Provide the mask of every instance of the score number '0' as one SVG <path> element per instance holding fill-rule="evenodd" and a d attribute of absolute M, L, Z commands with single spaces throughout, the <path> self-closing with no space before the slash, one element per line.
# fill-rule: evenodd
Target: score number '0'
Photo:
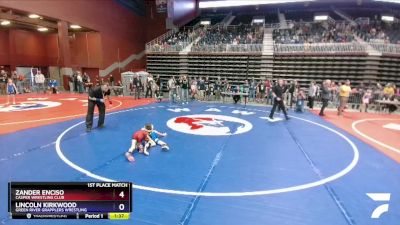
<path fill-rule="evenodd" d="M 119 210 L 121 210 L 121 211 L 125 209 L 125 205 L 123 204 L 119 204 Z M 124 196 L 124 191 L 121 191 L 119 195 L 121 198 L 124 198 L 125 194 Z"/>

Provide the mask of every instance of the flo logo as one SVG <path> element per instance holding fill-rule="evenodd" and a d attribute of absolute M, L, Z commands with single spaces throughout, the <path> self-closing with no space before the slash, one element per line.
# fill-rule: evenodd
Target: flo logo
<path fill-rule="evenodd" d="M 215 136 L 232 135 L 241 134 L 249 131 L 253 128 L 252 124 L 245 120 L 234 117 L 219 115 L 199 114 L 201 115 L 192 115 L 176 117 L 171 119 L 167 122 L 167 126 L 176 131 L 184 133 L 196 135 Z"/>
<path fill-rule="evenodd" d="M 0 112 L 10 112 L 21 111 L 34 110 L 48 108 L 56 107 L 62 104 L 58 102 L 44 101 L 29 101 L 27 102 L 23 102 L 19 104 L 6 106 L 7 107 L 0 107 Z"/>
<path fill-rule="evenodd" d="M 389 193 L 366 193 L 366 195 L 376 202 L 380 202 L 384 203 L 375 208 L 371 215 L 371 218 L 376 219 L 380 218 L 381 215 L 389 211 L 389 206 L 388 201 L 389 203 L 391 194 Z"/>

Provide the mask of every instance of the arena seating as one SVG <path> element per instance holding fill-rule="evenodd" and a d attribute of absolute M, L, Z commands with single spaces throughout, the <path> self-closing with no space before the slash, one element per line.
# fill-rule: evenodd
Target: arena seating
<path fill-rule="evenodd" d="M 250 17 L 236 17 L 238 26 L 231 26 L 215 25 L 205 29 L 197 29 L 195 33 L 190 51 L 182 54 L 176 48 L 174 52 L 152 51 L 147 51 L 147 63 L 149 72 L 160 76 L 164 83 L 171 76 L 186 74 L 192 77 L 209 76 L 212 81 L 218 77 L 226 78 L 232 83 L 242 83 L 246 79 L 254 78 L 258 80 L 282 78 L 290 80 L 294 79 L 298 80 L 300 85 L 306 87 L 312 79 L 320 83 L 324 79 L 329 79 L 338 82 L 348 79 L 356 86 L 362 83 L 394 83 L 400 86 L 400 45 L 385 43 L 363 43 L 358 41 L 357 37 L 364 38 L 361 33 L 376 27 L 378 23 L 373 23 L 368 27 L 352 26 L 347 23 L 340 22 L 308 23 L 294 23 L 291 29 L 276 29 L 266 24 L 264 30 L 248 25 L 244 25 L 241 20 L 248 22 Z M 399 38 L 398 24 L 388 26 L 384 24 L 383 31 L 390 39 L 392 43 Z M 271 42 L 275 39 L 271 54 L 266 54 L 264 36 L 266 32 L 271 32 L 272 36 Z M 247 34 L 253 34 L 250 42 L 247 38 Z M 172 39 L 181 40 L 178 34 Z"/>
<path fill-rule="evenodd" d="M 357 29 L 356 30 L 359 36 L 363 38 L 365 41 L 372 42 L 383 42 L 387 43 L 400 44 L 400 24 L 396 23 L 392 24 L 381 21 L 376 20 L 372 20 L 369 24 L 361 24 L 357 25 Z"/>
<path fill-rule="evenodd" d="M 330 43 L 335 42 L 337 43 L 350 42 L 354 41 L 354 37 L 353 33 L 349 24 L 341 23 L 332 23 L 327 22 L 321 23 L 313 23 L 295 22 L 292 28 L 288 29 L 276 29 L 273 34 L 274 42 L 278 44 L 287 44 L 310 43 Z"/>
<path fill-rule="evenodd" d="M 221 26 L 216 26 L 209 28 L 201 35 L 201 39 L 195 44 L 199 45 L 207 45 L 230 44 L 261 44 L 263 39 L 263 34 L 262 29 L 260 29 L 256 26 L 242 25 L 236 26 L 231 26 L 227 27 Z"/>

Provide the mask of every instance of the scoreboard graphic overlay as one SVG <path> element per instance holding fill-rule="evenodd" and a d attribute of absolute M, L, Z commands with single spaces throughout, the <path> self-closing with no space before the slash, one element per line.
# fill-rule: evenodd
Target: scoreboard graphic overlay
<path fill-rule="evenodd" d="M 9 201 L 8 210 L 12 219 L 129 219 L 132 208 L 132 187 L 130 182 L 67 182 L 60 183 L 40 182 L 9 182 Z"/>

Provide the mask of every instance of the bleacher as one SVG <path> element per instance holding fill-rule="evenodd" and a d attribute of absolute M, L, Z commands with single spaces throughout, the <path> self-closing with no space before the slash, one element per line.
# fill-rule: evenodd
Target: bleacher
<path fill-rule="evenodd" d="M 330 43 L 335 42 L 337 43 L 350 42 L 354 41 L 354 36 L 351 27 L 348 23 L 320 22 L 317 23 L 313 22 L 307 23 L 301 22 L 293 22 L 291 29 L 278 29 L 274 30 L 273 37 L 275 44 L 287 44 L 320 43 Z"/>
<path fill-rule="evenodd" d="M 331 38 L 337 37 L 338 32 L 353 36 L 354 32 L 347 24 L 338 27 L 338 23 L 327 25 L 311 23 L 310 36 L 316 33 L 325 33 L 332 29 L 336 31 L 327 39 L 323 34 L 318 38 L 314 38 L 314 42 L 277 43 L 273 44 L 273 55 L 265 55 L 262 40 L 251 43 L 238 41 L 237 45 L 232 43 L 237 31 L 228 29 L 236 29 L 240 26 L 225 26 L 223 32 L 218 26 L 213 26 L 203 33 L 196 36 L 197 42 L 193 41 L 191 51 L 184 53 L 178 52 L 147 51 L 147 66 L 150 73 L 160 76 L 164 82 L 171 76 L 176 76 L 186 74 L 190 77 L 209 76 L 212 81 L 219 76 L 227 79 L 233 83 L 241 83 L 246 79 L 254 78 L 258 80 L 283 78 L 290 80 L 294 79 L 298 80 L 301 86 L 306 87 L 312 79 L 320 83 L 325 79 L 330 79 L 336 82 L 343 81 L 347 79 L 351 80 L 353 85 L 364 83 L 391 82 L 400 86 L 400 45 L 384 43 L 361 43 L 351 37 L 343 39 Z M 235 24 L 242 24 L 241 19 L 248 22 L 250 17 L 236 17 Z M 281 31 L 278 27 L 276 31 L 272 31 L 277 39 Z M 294 33 L 292 28 L 288 33 L 288 39 Z M 371 49 L 375 50 L 377 54 L 371 54 Z M 273 27 L 266 23 L 265 28 Z M 224 41 L 220 38 L 228 36 Z M 397 29 L 392 33 L 398 33 Z"/>
<path fill-rule="evenodd" d="M 356 31 L 358 35 L 366 41 L 369 42 L 379 42 L 386 43 L 399 44 L 400 42 L 400 24 L 398 23 L 389 23 L 378 20 L 372 20 L 367 24 L 358 24 L 356 28 Z"/>

